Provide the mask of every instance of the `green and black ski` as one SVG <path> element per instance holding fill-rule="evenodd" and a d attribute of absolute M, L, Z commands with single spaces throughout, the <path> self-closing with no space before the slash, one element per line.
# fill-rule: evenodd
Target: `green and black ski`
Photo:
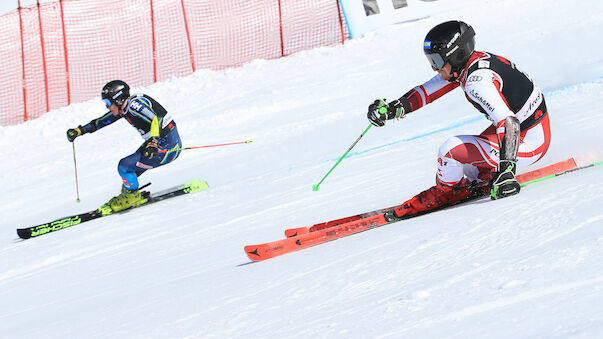
<path fill-rule="evenodd" d="M 75 215 L 62 218 L 51 222 L 29 227 L 16 229 L 18 236 L 23 239 L 27 239 L 63 229 L 105 216 L 115 214 L 104 205 L 95 210 Z M 153 194 L 145 191 L 141 194 L 148 196 L 148 201 L 145 203 L 117 213 L 126 212 L 136 208 L 148 205 L 156 202 L 175 197 L 204 190 L 210 187 L 207 182 L 196 179 L 179 186 L 175 187 Z"/>

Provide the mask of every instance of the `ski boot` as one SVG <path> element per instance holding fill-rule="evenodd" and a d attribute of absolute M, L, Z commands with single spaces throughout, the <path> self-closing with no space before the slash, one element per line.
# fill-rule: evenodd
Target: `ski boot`
<path fill-rule="evenodd" d="M 148 202 L 148 197 L 146 194 L 142 194 L 138 189 L 133 190 L 129 190 L 122 187 L 122 193 L 112 198 L 105 204 L 99 208 L 100 214 L 106 215 L 121 211 L 144 204 L 144 203 Z"/>
<path fill-rule="evenodd" d="M 416 195 L 398 207 L 385 213 L 385 220 L 392 221 L 405 219 L 432 211 L 442 207 L 452 205 L 461 201 L 467 198 L 483 196 L 488 193 L 488 185 L 476 181 L 470 182 L 467 178 L 463 178 L 460 183 L 454 186 L 450 187 L 442 185 L 438 182 L 432 187 Z"/>
<path fill-rule="evenodd" d="M 493 200 L 502 198 L 517 194 L 520 192 L 521 187 L 515 177 L 516 167 L 516 163 L 513 161 L 505 160 L 501 160 L 491 181 L 490 182 L 490 191 L 491 199 Z"/>

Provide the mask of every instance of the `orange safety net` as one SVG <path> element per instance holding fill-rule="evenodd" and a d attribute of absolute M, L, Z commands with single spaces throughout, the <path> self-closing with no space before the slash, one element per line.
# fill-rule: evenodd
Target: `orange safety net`
<path fill-rule="evenodd" d="M 0 59 L 4 61 L 0 71 L 0 101 L 3 105 L 0 115 L 0 125 L 16 124 L 38 117 L 49 110 L 98 96 L 103 85 L 114 78 L 124 80 L 132 87 L 143 86 L 174 77 L 187 75 L 198 69 L 218 70 L 239 66 L 256 58 L 270 59 L 289 55 L 302 50 L 343 43 L 348 32 L 337 0 L 298 1 L 294 0 L 259 0 L 249 1 L 227 0 L 63 0 L 18 9 L 0 16 Z"/>

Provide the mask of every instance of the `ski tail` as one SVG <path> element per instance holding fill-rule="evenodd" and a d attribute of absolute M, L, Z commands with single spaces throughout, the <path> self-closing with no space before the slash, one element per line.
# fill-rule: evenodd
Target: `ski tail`
<path fill-rule="evenodd" d="M 176 187 L 172 188 L 150 195 L 148 204 L 171 198 L 182 195 L 187 194 L 198 192 L 209 188 L 208 182 L 195 179 L 184 184 Z"/>
<path fill-rule="evenodd" d="M 521 174 L 516 176 L 516 180 L 520 183 L 521 187 L 538 181 L 545 180 L 551 176 L 556 174 L 565 172 L 574 169 L 578 167 L 574 158 L 570 158 L 560 162 L 541 168 Z"/>
<path fill-rule="evenodd" d="M 198 179 L 197 179 L 190 181 L 179 187 L 181 189 L 187 193 L 192 193 L 204 190 L 209 188 L 209 186 L 207 182 L 206 181 L 202 181 Z"/>
<path fill-rule="evenodd" d="M 182 191 L 185 193 L 191 193 L 201 191 L 209 188 L 208 183 L 199 179 L 195 179 L 185 183 L 181 185 L 168 188 L 151 194 L 149 197 L 154 198 L 177 191 Z"/>
<path fill-rule="evenodd" d="M 538 169 L 517 176 L 517 179 L 521 186 L 523 186 L 555 177 L 560 175 L 591 167 L 602 165 L 603 163 L 600 157 L 595 157 L 596 161 L 584 164 L 585 158 L 571 158 L 561 162 L 557 163 Z M 588 157 L 585 159 L 593 159 L 593 157 Z"/>

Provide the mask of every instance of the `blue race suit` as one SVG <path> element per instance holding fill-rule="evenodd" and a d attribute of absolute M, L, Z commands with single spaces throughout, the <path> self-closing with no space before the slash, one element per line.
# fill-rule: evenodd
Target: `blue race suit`
<path fill-rule="evenodd" d="M 112 123 L 124 117 L 141 135 L 145 142 L 136 152 L 120 160 L 118 167 L 118 171 L 123 181 L 123 187 L 129 190 L 134 190 L 139 188 L 138 177 L 147 170 L 167 164 L 176 159 L 180 155 L 181 141 L 175 123 L 167 111 L 155 100 L 149 96 L 143 94 L 139 94 L 130 97 L 121 115 L 114 115 L 110 112 L 97 119 L 91 121 L 82 127 L 84 133 L 91 133 Z M 148 158 L 143 155 L 146 142 L 150 137 L 159 137 L 158 148 L 160 152 L 153 158 Z"/>

